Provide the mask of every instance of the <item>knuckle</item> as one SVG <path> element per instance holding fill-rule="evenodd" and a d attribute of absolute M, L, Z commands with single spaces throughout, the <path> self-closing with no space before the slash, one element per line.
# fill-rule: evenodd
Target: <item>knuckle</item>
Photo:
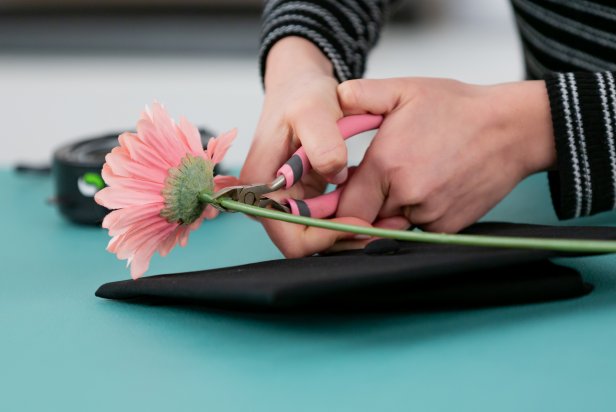
<path fill-rule="evenodd" d="M 347 160 L 346 146 L 342 142 L 320 153 L 316 153 L 310 160 L 312 166 L 319 174 L 328 175 L 339 171 L 346 166 Z"/>
<path fill-rule="evenodd" d="M 412 223 L 418 225 L 425 225 L 438 220 L 442 217 L 443 214 L 442 211 L 435 207 L 428 205 L 422 205 L 415 208 L 410 207 L 406 209 L 405 214 Z"/>
<path fill-rule="evenodd" d="M 363 92 L 362 81 L 360 80 L 348 80 L 338 85 L 337 90 L 338 96 L 341 102 L 342 102 L 346 105 L 352 106 L 361 100 L 361 96 Z"/>
<path fill-rule="evenodd" d="M 405 199 L 407 204 L 412 205 L 417 205 L 425 203 L 429 196 L 430 191 L 426 184 L 422 184 L 418 182 L 411 182 L 406 189 L 406 194 Z"/>
<path fill-rule="evenodd" d="M 421 167 L 417 167 L 410 170 L 404 170 L 403 174 L 407 178 L 400 180 L 408 184 L 404 189 L 403 197 L 407 205 L 421 205 L 421 209 L 429 210 L 438 213 L 447 202 L 440 202 L 437 200 L 442 198 L 442 187 L 438 176 L 434 176 L 434 172 Z"/>

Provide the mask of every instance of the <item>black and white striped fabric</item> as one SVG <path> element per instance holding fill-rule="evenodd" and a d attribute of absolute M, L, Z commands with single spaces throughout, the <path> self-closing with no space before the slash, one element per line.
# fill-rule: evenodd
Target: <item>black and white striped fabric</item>
<path fill-rule="evenodd" d="M 266 1 L 263 16 L 262 36 L 260 53 L 261 73 L 265 72 L 265 57 L 275 42 L 286 36 L 300 36 L 313 42 L 332 62 L 337 78 L 341 81 L 359 77 L 363 74 L 368 51 L 376 44 L 384 16 L 387 1 L 325 0 L 318 1 L 284 0 Z"/>
<path fill-rule="evenodd" d="M 616 209 L 616 0 L 511 0 L 523 47 L 526 70 L 528 79 L 545 79 L 551 106 L 558 156 L 558 171 L 549 173 L 552 196 L 557 214 L 562 219 L 579 217 Z M 368 52 L 376 43 L 391 0 L 271 0 L 266 2 L 263 16 L 263 25 L 260 55 L 261 73 L 265 73 L 265 62 L 267 54 L 275 42 L 286 36 L 300 36 L 313 42 L 332 62 L 336 77 L 341 81 L 362 77 Z"/>

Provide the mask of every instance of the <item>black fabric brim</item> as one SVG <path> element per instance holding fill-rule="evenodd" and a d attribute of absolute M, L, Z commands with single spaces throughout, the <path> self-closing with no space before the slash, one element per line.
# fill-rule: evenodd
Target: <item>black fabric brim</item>
<path fill-rule="evenodd" d="M 280 311 L 303 310 L 350 310 L 435 309 L 518 304 L 576 297 L 586 294 L 592 289 L 575 270 L 551 263 L 549 258 L 563 255 L 547 251 L 479 248 L 377 240 L 361 250 L 295 259 L 284 259 L 239 266 L 184 273 L 161 275 L 104 284 L 95 292 L 98 297 L 148 303 L 167 304 L 187 303 L 234 310 L 271 310 Z M 481 223 L 466 229 L 467 233 L 494 235 L 569 238 L 615 239 L 616 229 L 593 227 L 558 227 L 501 223 Z"/>

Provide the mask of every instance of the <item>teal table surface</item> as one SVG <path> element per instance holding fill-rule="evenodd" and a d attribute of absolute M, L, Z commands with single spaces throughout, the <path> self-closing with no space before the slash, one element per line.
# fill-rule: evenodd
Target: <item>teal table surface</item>
<path fill-rule="evenodd" d="M 104 250 L 109 237 L 102 229 L 68 224 L 46 200 L 53 192 L 50 177 L 16 174 L 6 169 L 0 171 L 0 210 L 2 233 L 0 244 L 0 411 L 314 411 L 318 410 L 347 411 L 616 411 L 616 255 L 558 260 L 581 271 L 585 280 L 595 285 L 593 293 L 580 299 L 531 305 L 445 312 L 347 315 L 285 315 L 231 313 L 192 308 L 137 305 L 98 299 L 93 293 L 101 283 L 129 278 L 123 263 Z M 258 224 L 241 215 L 224 215 L 193 233 L 187 247 L 174 250 L 166 259 L 155 257 L 148 274 L 221 267 L 281 257 Z M 526 180 L 485 219 L 538 223 L 557 223 L 549 201 L 545 176 L 538 175 Z M 565 224 L 614 225 L 616 214 L 609 213 Z"/>

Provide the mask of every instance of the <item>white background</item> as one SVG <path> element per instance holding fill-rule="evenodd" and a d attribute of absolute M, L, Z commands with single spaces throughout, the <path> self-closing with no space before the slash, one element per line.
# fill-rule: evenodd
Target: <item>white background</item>
<path fill-rule="evenodd" d="M 77 139 L 114 131 L 131 130 L 143 106 L 155 99 L 163 102 L 175 118 L 183 114 L 196 124 L 206 125 L 217 131 L 239 127 L 239 136 L 227 159 L 227 165 L 239 168 L 247 152 L 259 116 L 262 92 L 254 55 L 222 55 L 184 56 L 155 55 L 135 57 L 109 54 L 83 56 L 47 53 L 2 53 L 0 57 L 0 112 L 2 148 L 0 152 L 0 165 L 8 166 L 20 161 L 45 163 L 58 145 Z M 443 16 L 433 23 L 418 25 L 390 25 L 383 34 L 380 43 L 371 55 L 367 77 L 383 77 L 408 75 L 446 77 L 483 84 L 519 80 L 523 75 L 517 35 L 508 2 L 504 0 L 466 0 L 447 2 Z M 366 137 L 351 145 L 351 161 L 357 162 L 366 143 Z"/>

